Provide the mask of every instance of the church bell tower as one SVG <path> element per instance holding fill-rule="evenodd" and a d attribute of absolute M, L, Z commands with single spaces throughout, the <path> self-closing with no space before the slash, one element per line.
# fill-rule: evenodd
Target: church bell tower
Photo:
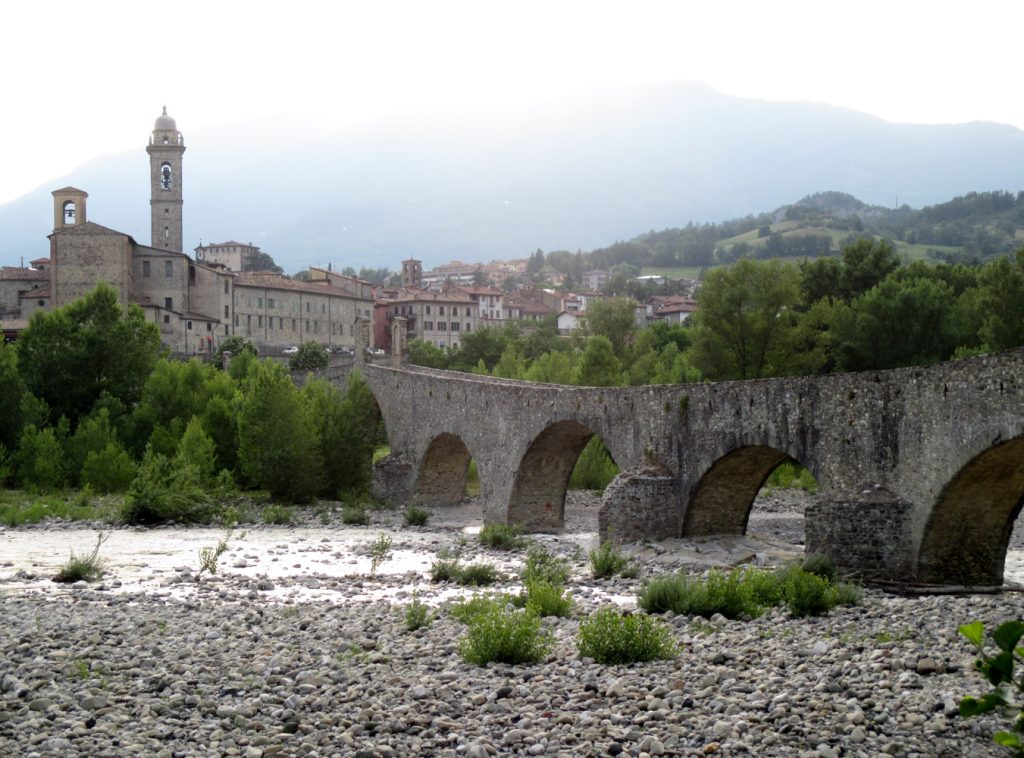
<path fill-rule="evenodd" d="M 182 158 L 185 148 L 182 135 L 177 129 L 175 120 L 168 115 L 164 106 L 162 115 L 156 119 L 147 150 L 150 157 L 151 191 L 151 212 L 152 226 L 151 247 L 179 252 L 183 252 L 182 175 Z"/>

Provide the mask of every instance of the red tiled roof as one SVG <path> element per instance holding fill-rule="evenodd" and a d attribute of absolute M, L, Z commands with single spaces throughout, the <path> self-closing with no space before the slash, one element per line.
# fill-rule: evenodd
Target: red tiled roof
<path fill-rule="evenodd" d="M 266 272 L 244 272 L 236 274 L 234 287 L 255 287 L 267 289 L 277 289 L 325 295 L 342 296 L 357 298 L 358 296 L 346 288 L 323 281 L 317 282 L 303 282 L 286 278 L 280 275 Z"/>

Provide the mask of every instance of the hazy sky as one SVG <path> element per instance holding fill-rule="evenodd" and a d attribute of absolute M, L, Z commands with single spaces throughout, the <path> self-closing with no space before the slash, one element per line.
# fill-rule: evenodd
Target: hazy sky
<path fill-rule="evenodd" d="M 0 203 L 6 202 L 100 155 L 141 148 L 164 103 L 185 133 L 238 123 L 240 137 L 266 120 L 329 130 L 413 107 L 429 107 L 443 112 L 459 102 L 477 108 L 522 104 L 580 89 L 634 82 L 701 81 L 730 94 L 767 99 L 819 101 L 865 111 L 893 121 L 928 122 L 1000 121 L 1024 128 L 1019 36 L 1024 26 L 1024 2 L 1013 0 L 753 1 L 705 0 L 701 2 L 515 0 L 511 2 L 428 0 L 404 2 L 170 0 L 166 2 L 53 0 L 43 3 L 13 2 L 5 5 L 0 50 Z"/>

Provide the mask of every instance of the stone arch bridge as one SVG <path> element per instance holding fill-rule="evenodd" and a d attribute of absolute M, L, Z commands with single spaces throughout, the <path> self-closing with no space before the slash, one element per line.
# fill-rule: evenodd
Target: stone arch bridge
<path fill-rule="evenodd" d="M 625 388 L 590 388 L 537 384 L 410 367 L 364 366 L 364 375 L 381 408 L 392 454 L 376 465 L 375 485 L 386 500 L 401 505 L 414 501 L 429 505 L 458 502 L 463 495 L 469 459 L 476 460 L 486 522 L 522 523 L 527 531 L 557 531 L 563 526 L 565 494 L 570 474 L 583 447 L 595 433 L 602 439 L 622 472 L 605 491 L 600 512 L 600 531 L 621 540 L 744 533 L 754 497 L 774 467 L 790 458 L 809 468 L 821 488 L 805 515 L 806 551 L 830 554 L 842 568 L 862 573 L 867 580 L 979 586 L 1000 586 L 1011 529 L 1024 501 L 1024 349 L 926 367 L 827 376 Z"/>

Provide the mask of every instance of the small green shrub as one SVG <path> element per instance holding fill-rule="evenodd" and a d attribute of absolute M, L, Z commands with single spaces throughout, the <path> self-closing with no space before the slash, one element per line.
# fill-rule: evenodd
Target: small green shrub
<path fill-rule="evenodd" d="M 662 613 L 667 611 L 677 614 L 699 615 L 708 618 L 717 613 L 731 619 L 746 618 L 755 618 L 763 613 L 763 607 L 753 599 L 752 586 L 744 571 L 738 569 L 726 574 L 713 569 L 704 580 L 691 578 L 681 573 L 652 579 L 644 586 L 638 597 L 638 605 L 649 613 Z"/>
<path fill-rule="evenodd" d="M 611 578 L 629 568 L 631 561 L 627 556 L 623 555 L 619 547 L 611 541 L 603 541 L 597 548 L 590 550 L 589 559 L 594 578 L 602 579 Z"/>
<path fill-rule="evenodd" d="M 783 595 L 790 614 L 795 617 L 801 617 L 824 614 L 831 610 L 834 604 L 828 581 L 817 575 L 798 570 L 787 573 L 783 588 Z"/>
<path fill-rule="evenodd" d="M 405 607 L 404 618 L 406 629 L 410 631 L 414 631 L 429 626 L 433 619 L 433 615 L 426 604 L 420 600 L 418 592 L 414 591 L 411 602 Z"/>
<path fill-rule="evenodd" d="M 537 581 L 546 582 L 554 584 L 564 584 L 570 579 L 571 570 L 567 560 L 553 556 L 541 545 L 534 544 L 528 548 L 526 560 L 523 572 L 523 578 L 524 584 Z"/>
<path fill-rule="evenodd" d="M 197 583 L 205 571 L 211 574 L 216 574 L 220 557 L 228 550 L 228 543 L 232 536 L 233 530 L 229 528 L 222 539 L 218 541 L 217 545 L 212 547 L 208 546 L 201 548 L 199 552 L 199 561 L 200 567 L 195 577 Z"/>
<path fill-rule="evenodd" d="M 410 504 L 406 509 L 403 515 L 406 525 L 411 526 L 425 526 L 429 518 L 429 511 Z"/>
<path fill-rule="evenodd" d="M 541 633 L 541 620 L 537 615 L 525 610 L 505 610 L 495 605 L 482 610 L 471 618 L 468 623 L 467 635 L 459 644 L 459 653 L 467 662 L 482 666 L 492 661 L 510 664 L 519 664 L 539 661 L 545 657 L 554 644 L 549 636 Z"/>
<path fill-rule="evenodd" d="M 83 556 L 78 556 L 72 551 L 69 559 L 54 577 L 53 581 L 63 583 L 73 583 L 81 580 L 90 581 L 97 579 L 104 573 L 103 560 L 98 557 L 100 547 L 109 537 L 109 533 L 102 533 L 97 534 L 97 541 L 90 554 Z"/>
<path fill-rule="evenodd" d="M 361 504 L 355 505 L 347 505 L 342 508 L 342 520 L 344 524 L 351 525 L 358 525 L 365 526 L 369 524 L 369 515 L 365 506 Z"/>
<path fill-rule="evenodd" d="M 830 586 L 830 599 L 831 605 L 859 605 L 863 600 L 863 590 L 859 585 L 843 582 Z"/>
<path fill-rule="evenodd" d="M 586 445 L 578 458 L 571 475 L 568 487 L 575 490 L 594 490 L 603 491 L 607 486 L 619 473 L 619 468 L 614 462 L 605 446 L 599 437 L 594 436 Z"/>
<path fill-rule="evenodd" d="M 677 655 L 677 647 L 667 627 L 661 622 L 645 614 L 640 613 L 624 614 L 616 608 L 607 607 L 596 611 L 580 623 L 577 639 L 577 645 L 580 655 L 591 658 L 600 664 L 613 665 L 673 658 Z"/>
<path fill-rule="evenodd" d="M 567 617 L 571 614 L 574 603 L 572 596 L 562 584 L 539 580 L 534 580 L 526 583 L 525 590 L 525 608 L 541 617 L 555 616 L 560 617 Z"/>
<path fill-rule="evenodd" d="M 802 570 L 808 573 L 816 575 L 833 584 L 837 579 L 837 569 L 833 560 L 827 555 L 817 553 L 806 557 L 801 566 Z"/>
<path fill-rule="evenodd" d="M 523 535 L 523 529 L 521 525 L 517 524 L 510 525 L 498 523 L 489 523 L 484 525 L 479 535 L 479 542 L 488 547 L 505 550 L 514 550 L 522 547 L 526 541 Z"/>
<path fill-rule="evenodd" d="M 371 564 L 371 575 L 375 575 L 381 563 L 389 559 L 391 555 L 392 537 L 382 532 L 372 544 L 370 548 Z"/>
<path fill-rule="evenodd" d="M 264 508 L 261 514 L 262 519 L 265 524 L 272 525 L 288 525 L 292 523 L 293 515 L 292 509 L 286 506 L 274 504 Z"/>
<path fill-rule="evenodd" d="M 475 595 L 468 599 L 452 605 L 449 610 L 449 615 L 456 620 L 465 624 L 469 624 L 471 620 L 482 613 L 495 611 L 499 612 L 504 609 L 511 599 L 506 595 L 487 596 L 483 595 Z"/>
<path fill-rule="evenodd" d="M 445 550 L 439 551 L 437 559 L 431 563 L 431 581 L 438 582 L 456 581 L 460 572 L 460 559 L 458 554 Z"/>
<path fill-rule="evenodd" d="M 463 585 L 480 586 L 490 585 L 496 582 L 500 579 L 500 575 L 496 568 L 493 564 L 479 563 L 473 563 L 462 567 L 455 578 L 458 583 Z"/>
<path fill-rule="evenodd" d="M 143 461 L 129 489 L 120 516 L 125 523 L 132 524 L 160 523 L 170 521 L 193 523 L 208 521 L 211 515 L 211 501 L 208 493 L 201 483 L 196 468 L 189 463 L 175 463 L 165 456 L 148 449 Z"/>
<path fill-rule="evenodd" d="M 306 371 L 322 369 L 328 366 L 330 354 L 327 348 L 322 344 L 313 340 L 308 340 L 298 346 L 298 351 L 291 355 L 289 359 L 289 370 L 294 371 Z"/>

